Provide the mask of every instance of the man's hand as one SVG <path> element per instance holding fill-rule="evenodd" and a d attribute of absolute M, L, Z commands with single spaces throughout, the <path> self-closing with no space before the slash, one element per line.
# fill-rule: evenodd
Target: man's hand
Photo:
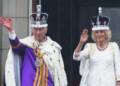
<path fill-rule="evenodd" d="M 11 18 L 7 18 L 2 16 L 0 16 L 0 25 L 4 25 L 2 26 L 6 27 L 7 30 L 11 32 L 12 31 L 14 30 L 12 28 L 13 22 Z"/>

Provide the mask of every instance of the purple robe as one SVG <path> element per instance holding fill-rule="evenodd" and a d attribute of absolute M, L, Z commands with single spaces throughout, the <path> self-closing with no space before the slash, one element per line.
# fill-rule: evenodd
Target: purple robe
<path fill-rule="evenodd" d="M 21 80 L 21 86 L 34 86 L 34 82 L 36 75 L 36 71 L 37 69 L 35 64 L 36 58 L 35 54 L 33 49 L 19 42 L 18 37 L 17 39 L 17 36 L 15 40 L 11 40 L 10 38 L 10 42 L 12 47 L 13 52 L 21 56 L 21 65 L 20 69 L 21 67 L 20 71 L 21 75 L 20 74 Z M 47 85 L 48 86 L 54 86 L 54 83 L 51 77 L 49 70 L 48 70 Z"/>

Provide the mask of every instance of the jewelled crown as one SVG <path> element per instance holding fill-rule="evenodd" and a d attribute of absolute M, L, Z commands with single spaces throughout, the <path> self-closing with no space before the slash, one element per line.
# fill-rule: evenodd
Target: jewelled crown
<path fill-rule="evenodd" d="M 41 10 L 41 5 L 37 5 L 36 7 L 37 11 L 36 13 L 32 13 L 31 17 L 30 15 L 31 21 L 31 27 L 36 28 L 47 27 L 49 25 L 47 24 L 48 14 L 46 13 L 42 13 Z"/>
<path fill-rule="evenodd" d="M 100 6 L 98 9 L 98 15 L 93 17 L 92 18 L 91 20 L 93 28 L 92 26 L 92 30 L 109 30 L 109 26 L 110 18 L 106 16 L 103 16 L 102 13 L 102 8 Z"/>

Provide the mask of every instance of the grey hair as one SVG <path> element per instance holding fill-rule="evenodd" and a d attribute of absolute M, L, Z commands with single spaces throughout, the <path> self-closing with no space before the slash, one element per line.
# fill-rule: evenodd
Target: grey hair
<path fill-rule="evenodd" d="M 109 42 L 111 39 L 112 35 L 111 30 L 105 30 L 106 36 L 106 40 Z M 92 31 L 91 37 L 94 42 L 96 42 L 94 34 L 95 31 Z"/>

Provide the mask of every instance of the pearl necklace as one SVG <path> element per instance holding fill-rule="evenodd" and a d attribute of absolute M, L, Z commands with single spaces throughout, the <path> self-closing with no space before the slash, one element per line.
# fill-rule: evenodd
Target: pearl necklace
<path fill-rule="evenodd" d="M 105 50 L 108 46 L 108 43 L 106 44 L 102 47 L 101 47 L 97 45 L 98 50 L 101 51 Z"/>

